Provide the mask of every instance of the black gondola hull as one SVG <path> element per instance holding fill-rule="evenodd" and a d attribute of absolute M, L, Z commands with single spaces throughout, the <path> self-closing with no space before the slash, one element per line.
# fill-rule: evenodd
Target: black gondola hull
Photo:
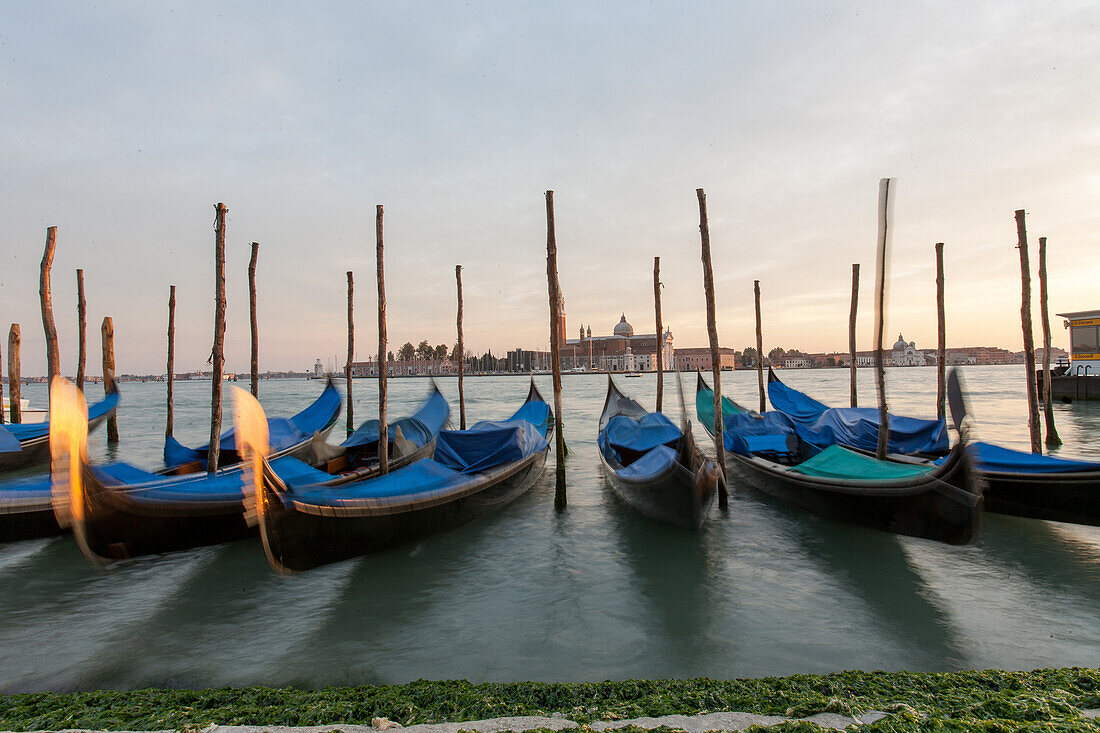
<path fill-rule="evenodd" d="M 265 548 L 272 565 L 283 572 L 297 572 L 381 550 L 453 529 L 498 510 L 528 491 L 542 474 L 547 454 L 545 449 L 517 463 L 488 473 L 478 485 L 451 499 L 445 496 L 429 495 L 368 509 L 331 508 L 324 514 L 307 513 L 284 501 L 264 482 L 261 524 Z"/>
<path fill-rule="evenodd" d="M 698 529 L 705 521 L 716 492 L 717 477 L 696 476 L 679 464 L 675 464 L 662 474 L 644 482 L 629 481 L 620 477 L 600 451 L 601 461 L 605 475 L 615 495 L 626 504 L 640 513 L 655 520 L 691 529 Z"/>
<path fill-rule="evenodd" d="M 244 539 L 258 534 L 257 526 L 246 523 L 244 502 L 208 501 L 152 502 L 134 499 L 124 487 L 104 486 L 91 471 L 85 471 L 85 508 L 82 532 L 87 551 L 100 559 L 111 561 L 174 552 Z M 414 452 L 402 457 L 397 465 L 401 466 L 431 455 L 435 446 L 434 440 Z M 368 478 L 377 473 L 377 465 L 368 470 L 333 477 L 333 484 Z M 303 450 L 308 454 L 308 442 Z"/>
<path fill-rule="evenodd" d="M 965 455 L 957 449 L 949 458 L 942 471 L 907 482 L 893 482 L 890 488 L 880 485 L 865 488 L 840 487 L 785 471 L 776 465 L 735 454 L 728 454 L 728 465 L 744 483 L 779 499 L 824 517 L 893 533 L 939 541 L 949 544 L 969 544 L 976 540 L 981 528 L 982 499 L 980 490 L 975 490 L 973 475 Z"/>
<path fill-rule="evenodd" d="M 1034 474 L 1018 474 L 987 472 L 982 473 L 987 483 L 985 495 L 985 509 L 991 512 L 1015 516 L 1095 526 L 1100 526 L 1100 472 L 1092 471 Z"/>
<path fill-rule="evenodd" d="M 8 510 L 0 509 L 0 544 L 17 541 L 62 535 L 69 531 L 59 526 L 51 506 L 47 503 L 44 508 L 36 508 L 24 510 Z"/>

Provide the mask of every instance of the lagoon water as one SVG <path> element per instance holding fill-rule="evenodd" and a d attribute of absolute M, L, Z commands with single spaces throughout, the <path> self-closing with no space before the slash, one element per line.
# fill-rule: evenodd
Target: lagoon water
<path fill-rule="evenodd" d="M 101 575 L 87 566 L 70 537 L 0 545 L 0 692 L 160 686 L 187 687 L 263 684 L 308 686 L 460 678 L 476 681 L 581 680 L 709 676 L 720 678 L 860 669 L 956 670 L 1100 664 L 1100 528 L 989 515 L 977 545 L 953 547 L 833 523 L 776 503 L 750 489 L 734 487 L 728 512 L 715 510 L 697 534 L 651 522 L 619 504 L 602 478 L 594 441 L 607 378 L 602 375 L 567 375 L 563 383 L 569 508 L 554 511 L 552 470 L 523 497 L 494 516 L 429 540 L 286 578 L 269 571 L 258 539 L 135 561 Z M 963 373 L 980 438 L 1017 448 L 1028 447 L 1023 366 L 966 368 Z M 155 469 L 163 443 L 164 383 L 124 384 L 117 457 Z M 479 377 L 466 380 L 469 420 L 506 417 L 527 393 L 526 377 Z M 1100 458 L 1100 405 L 1056 405 L 1064 455 Z M 935 369 L 889 369 L 890 411 L 919 416 L 934 414 Z M 176 383 L 176 436 L 187 445 L 206 441 L 210 383 Z M 782 379 L 828 404 L 848 404 L 847 370 L 787 370 Z M 262 381 L 260 399 L 273 416 L 293 413 L 320 392 L 320 381 Z M 392 380 L 390 416 L 413 411 L 428 388 L 424 379 Z M 723 373 L 724 392 L 748 406 L 756 405 L 756 372 Z M 354 384 L 356 421 L 375 416 L 376 384 L 366 379 Z M 651 406 L 656 382 L 653 374 L 616 381 L 624 392 Z M 860 370 L 860 404 L 875 404 L 871 370 Z M 457 422 L 457 380 L 440 381 Z M 674 378 L 666 383 L 666 413 L 679 415 Z M 93 458 L 109 458 L 101 430 L 91 437 Z M 44 404 L 44 390 L 36 385 L 24 390 L 34 405 Z M 683 379 L 689 406 L 694 402 L 694 374 Z M 544 395 L 551 398 L 550 377 L 535 377 Z M 343 435 L 343 417 L 329 439 Z"/>

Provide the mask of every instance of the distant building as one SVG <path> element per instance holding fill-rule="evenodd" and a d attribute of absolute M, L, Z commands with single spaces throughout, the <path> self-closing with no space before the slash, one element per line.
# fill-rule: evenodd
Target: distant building
<path fill-rule="evenodd" d="M 710 347 L 693 347 L 688 348 L 675 349 L 675 368 L 682 372 L 699 371 L 713 371 Z M 741 367 L 741 361 L 734 348 L 720 347 L 719 352 L 720 369 L 725 370 L 731 370 Z"/>
<path fill-rule="evenodd" d="M 901 334 L 899 333 L 898 341 L 894 344 L 891 355 L 894 366 L 924 366 L 927 362 L 925 353 L 916 349 L 915 342 L 905 342 Z"/>
<path fill-rule="evenodd" d="M 386 362 L 387 376 L 440 376 L 457 374 L 457 363 L 448 359 L 414 359 L 410 360 L 394 360 Z M 362 362 L 351 362 L 351 373 L 353 378 L 378 377 L 378 368 L 377 361 L 372 361 Z"/>
<path fill-rule="evenodd" d="M 561 369 L 566 370 L 589 370 L 615 372 L 622 371 L 631 372 L 656 370 L 657 360 L 661 358 L 664 370 L 672 370 L 674 362 L 673 334 L 667 327 L 663 334 L 636 334 L 623 313 L 610 336 L 592 336 L 592 327 L 580 326 L 578 339 L 566 339 L 564 298 L 559 298 L 559 354 Z"/>

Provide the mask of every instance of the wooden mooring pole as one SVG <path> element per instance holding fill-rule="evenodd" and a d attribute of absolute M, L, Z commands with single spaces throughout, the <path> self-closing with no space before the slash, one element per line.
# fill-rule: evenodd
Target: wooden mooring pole
<path fill-rule="evenodd" d="M 887 452 L 889 428 L 886 395 L 883 346 L 883 335 L 885 320 L 887 275 L 889 256 L 889 244 L 892 237 L 892 212 L 896 183 L 895 179 L 885 178 L 880 180 L 879 193 L 878 222 L 876 260 L 875 327 L 874 331 L 876 383 L 879 413 L 879 426 L 876 456 L 879 460 L 884 460 Z"/>
<path fill-rule="evenodd" d="M 173 436 L 174 424 L 174 344 L 176 292 L 176 286 L 171 284 L 168 306 L 169 310 L 167 336 L 167 370 L 166 423 L 165 434 L 166 438 Z"/>
<path fill-rule="evenodd" d="M 763 369 L 762 321 L 761 317 L 760 290 L 759 280 L 754 280 L 754 290 L 756 337 L 756 347 L 758 355 L 757 364 L 758 387 L 759 397 L 759 410 L 762 415 L 766 410 L 766 396 Z"/>
<path fill-rule="evenodd" d="M 943 242 L 935 243 L 935 249 L 937 273 L 936 279 L 938 330 L 937 367 L 937 418 L 943 421 L 946 417 L 946 350 L 945 319 Z"/>
<path fill-rule="evenodd" d="M 1050 355 L 1051 345 L 1051 338 L 1047 294 L 1046 249 L 1046 237 L 1039 237 L 1039 266 L 1038 273 L 1040 284 L 1040 303 L 1044 345 L 1043 362 L 1043 390 L 1044 402 L 1043 406 L 1045 419 L 1046 435 L 1045 443 L 1049 447 L 1060 446 L 1062 442 L 1056 428 L 1053 411 L 1051 389 Z"/>
<path fill-rule="evenodd" d="M 259 243 L 251 242 L 251 254 L 248 269 L 249 295 L 250 301 L 250 334 L 251 338 L 250 361 L 250 385 L 251 393 L 254 397 L 258 397 L 258 383 L 259 379 L 258 368 L 258 330 L 257 307 L 256 271 Z"/>
<path fill-rule="evenodd" d="M 660 257 L 654 256 L 654 262 L 653 279 L 657 343 L 656 344 L 657 378 L 656 411 L 661 413 L 663 398 L 663 375 L 664 367 L 663 362 L 664 352 L 663 325 L 662 320 L 660 270 Z"/>
<path fill-rule="evenodd" d="M 21 423 L 21 367 L 20 348 L 21 342 L 20 327 L 18 323 L 14 323 L 10 326 L 8 341 L 9 406 L 10 404 L 9 414 L 10 422 L 14 424 Z"/>
<path fill-rule="evenodd" d="M 379 450 L 380 470 L 382 474 L 388 473 L 388 440 L 386 351 L 387 343 L 386 320 L 386 305 L 384 275 L 383 214 L 383 206 L 379 204 L 376 208 L 376 264 L 377 270 L 378 358 L 379 438 Z"/>
<path fill-rule="evenodd" d="M 348 334 L 347 351 L 347 356 L 345 368 L 346 396 L 346 430 L 349 435 L 354 433 L 353 400 L 352 364 L 354 357 L 354 336 L 353 295 L 354 291 L 353 276 L 353 271 L 346 271 L 347 283 L 347 330 Z"/>
<path fill-rule="evenodd" d="M 852 288 L 849 323 L 850 383 L 850 404 L 853 408 L 858 406 L 857 389 L 857 365 L 856 332 L 860 267 L 859 263 L 852 263 Z"/>
<path fill-rule="evenodd" d="M 103 318 L 101 328 L 103 386 L 105 395 L 110 394 L 115 388 L 114 384 L 115 364 L 113 319 L 109 316 Z M 117 421 L 117 412 L 112 412 L 107 421 L 107 445 L 118 444 L 119 436 Z"/>
<path fill-rule="evenodd" d="M 565 441 L 563 431 L 560 356 L 560 337 L 562 330 L 560 322 L 561 296 L 558 278 L 556 240 L 553 198 L 553 190 L 546 190 L 545 196 L 547 227 L 547 264 L 548 296 L 550 312 L 550 339 L 554 403 L 556 462 L 556 482 L 555 505 L 556 509 L 563 509 L 567 504 L 565 464 Z"/>
<path fill-rule="evenodd" d="M 216 205 L 215 233 L 215 315 L 212 352 L 211 356 L 212 370 L 211 426 L 207 468 L 208 473 L 215 473 L 219 467 L 222 414 L 221 404 L 224 357 L 224 343 L 226 304 L 225 277 L 225 221 L 228 210 L 223 202 Z"/>
<path fill-rule="evenodd" d="M 76 269 L 77 285 L 78 343 L 78 360 L 76 378 L 76 389 L 83 391 L 85 376 L 86 352 L 86 304 L 84 282 L 84 269 Z"/>
<path fill-rule="evenodd" d="M 1028 424 L 1032 453 L 1042 453 L 1038 410 L 1036 373 L 1031 308 L 1031 283 L 1025 215 L 1025 210 L 1015 210 L 1015 218 L 1017 227 L 1021 272 L 1021 319 L 1023 335 L 1026 376 L 1026 383 L 1028 394 Z"/>
<path fill-rule="evenodd" d="M 52 385 L 53 378 L 60 374 L 57 333 L 52 308 L 51 283 L 50 274 L 56 246 L 56 226 L 49 226 L 47 230 L 45 247 L 40 267 L 40 304 L 47 354 L 47 386 Z"/>
<path fill-rule="evenodd" d="M 715 441 L 716 461 L 720 475 L 718 489 L 720 509 L 728 508 L 728 492 L 724 459 L 723 416 L 721 397 L 721 368 L 719 346 L 716 324 L 714 286 L 705 190 L 700 187 L 697 192 L 700 219 L 701 253 L 707 316 L 707 325 L 712 363 L 712 372 L 714 419 L 713 431 Z"/>
<path fill-rule="evenodd" d="M 463 299 L 461 273 L 462 265 L 456 265 L 455 269 L 457 288 L 457 325 L 458 375 L 458 382 L 460 417 L 460 430 L 466 430 L 466 417 L 464 397 L 464 346 L 463 323 Z"/>

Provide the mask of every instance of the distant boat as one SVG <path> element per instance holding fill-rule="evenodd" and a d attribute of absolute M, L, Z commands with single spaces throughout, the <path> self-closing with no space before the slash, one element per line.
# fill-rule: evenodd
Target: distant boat
<path fill-rule="evenodd" d="M 21 423 L 37 423 L 46 422 L 48 415 L 48 411 L 43 409 L 30 409 L 28 399 L 21 398 L 19 402 L 20 408 L 20 417 Z M 2 403 L 2 413 L 0 413 L 5 422 L 10 422 L 11 413 L 9 397 L 5 396 Z"/>
<path fill-rule="evenodd" d="M 6 423 L 0 426 L 0 471 L 5 471 L 23 468 L 48 460 L 50 455 L 49 444 L 49 421 L 45 420 L 36 422 Z M 101 402 L 91 405 L 88 409 L 88 426 L 89 432 L 115 412 L 119 399 L 119 393 L 116 386 Z"/>

